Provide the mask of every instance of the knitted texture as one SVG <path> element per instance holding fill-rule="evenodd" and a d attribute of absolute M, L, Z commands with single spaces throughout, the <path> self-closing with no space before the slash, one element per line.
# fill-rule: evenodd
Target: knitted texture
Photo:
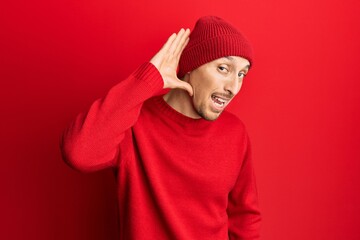
<path fill-rule="evenodd" d="M 60 142 L 64 159 L 70 166 L 82 171 L 94 171 L 110 167 L 116 170 L 119 217 L 119 240 L 164 240 L 173 239 L 188 240 L 237 239 L 258 240 L 260 219 L 253 166 L 251 156 L 251 145 L 245 128 L 241 121 L 233 115 L 224 111 L 216 121 L 208 121 L 204 119 L 193 119 L 181 114 L 168 105 L 162 96 L 153 97 L 162 90 L 163 82 L 161 75 L 153 64 L 147 63 L 137 69 L 134 73 L 110 89 L 104 97 L 95 101 L 88 110 L 80 113 L 64 132 Z"/>
<path fill-rule="evenodd" d="M 206 16 L 201 18 L 197 21 L 193 30 L 190 35 L 190 41 L 183 51 L 179 63 L 178 77 L 182 78 L 186 73 L 195 69 L 206 63 L 210 62 L 216 59 L 227 56 L 239 56 L 248 60 L 252 65 L 253 59 L 252 47 L 249 42 L 237 29 L 227 22 L 220 18 L 215 16 Z"/>

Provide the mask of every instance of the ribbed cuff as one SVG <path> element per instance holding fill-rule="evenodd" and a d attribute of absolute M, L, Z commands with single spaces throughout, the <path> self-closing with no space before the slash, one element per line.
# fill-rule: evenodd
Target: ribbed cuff
<path fill-rule="evenodd" d="M 148 88 L 148 91 L 156 93 L 162 90 L 164 85 L 164 82 L 160 73 L 156 67 L 151 63 L 149 62 L 145 62 L 147 63 L 144 63 L 133 72 L 133 77 L 142 81 L 146 83 Z"/>

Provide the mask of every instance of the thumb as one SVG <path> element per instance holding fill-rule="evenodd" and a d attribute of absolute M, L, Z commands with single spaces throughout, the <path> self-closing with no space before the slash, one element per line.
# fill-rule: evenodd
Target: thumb
<path fill-rule="evenodd" d="M 190 96 L 193 96 L 193 90 L 192 86 L 188 83 L 184 81 L 182 81 L 180 80 L 178 88 L 182 89 L 188 92 Z"/>

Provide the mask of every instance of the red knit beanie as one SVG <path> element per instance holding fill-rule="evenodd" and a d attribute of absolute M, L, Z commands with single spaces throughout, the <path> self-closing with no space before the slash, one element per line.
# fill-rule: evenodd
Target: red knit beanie
<path fill-rule="evenodd" d="M 213 60 L 227 56 L 239 56 L 248 60 L 252 64 L 253 59 L 251 46 L 247 39 L 234 27 L 219 17 L 213 16 L 206 16 L 199 19 L 196 23 L 189 37 L 190 39 L 188 44 L 185 48 L 180 58 L 179 65 L 178 77 L 182 78 L 186 73 L 195 69 L 206 63 L 213 61 Z"/>

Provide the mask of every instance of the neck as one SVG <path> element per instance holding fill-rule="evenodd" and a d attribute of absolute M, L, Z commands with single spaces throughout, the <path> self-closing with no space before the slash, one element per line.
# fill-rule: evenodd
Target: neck
<path fill-rule="evenodd" d="M 165 95 L 163 97 L 166 103 L 174 109 L 180 113 L 188 117 L 192 118 L 197 119 L 201 118 L 195 110 L 193 106 L 192 99 L 186 91 L 179 89 L 172 89 Z"/>

